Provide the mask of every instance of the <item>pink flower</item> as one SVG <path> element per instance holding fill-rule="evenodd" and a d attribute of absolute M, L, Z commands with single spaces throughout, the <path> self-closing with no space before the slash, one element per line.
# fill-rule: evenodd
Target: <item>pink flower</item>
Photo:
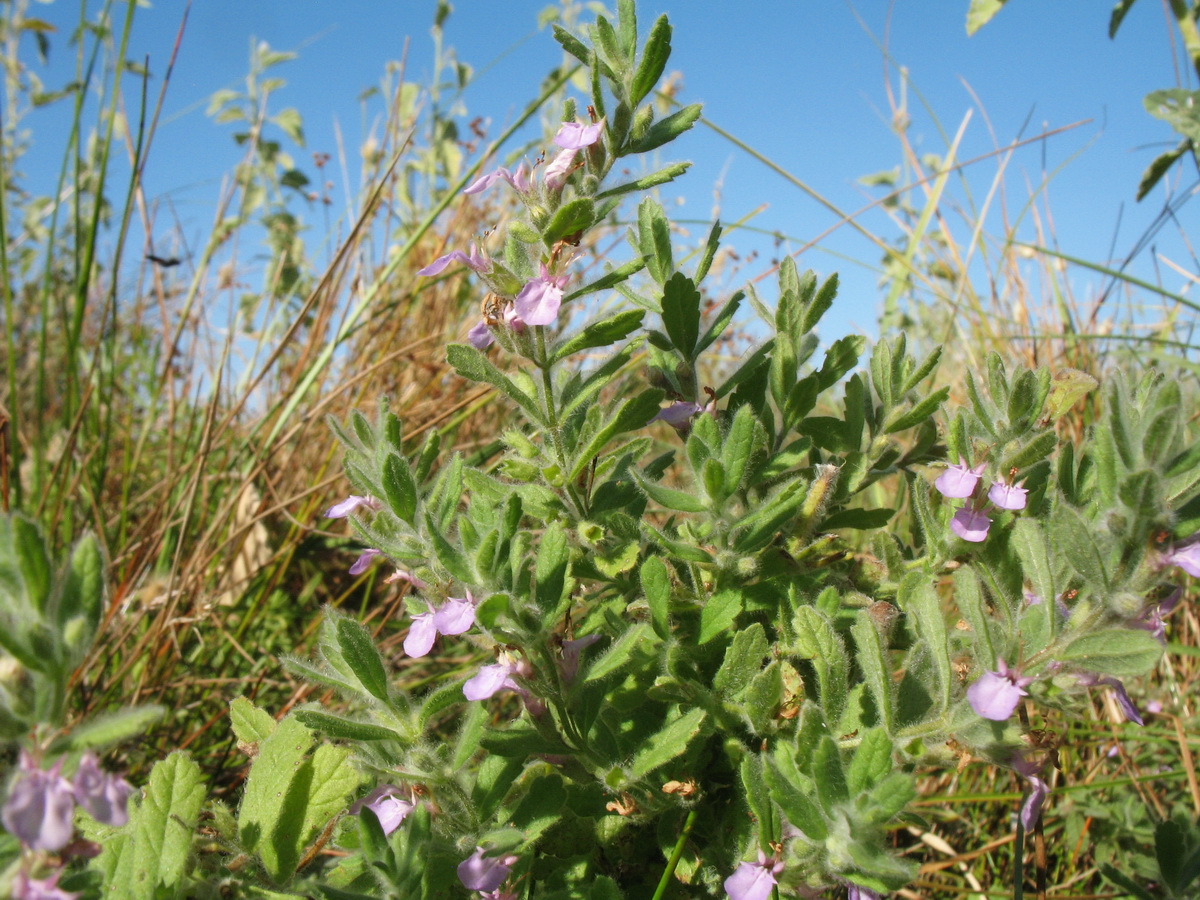
<path fill-rule="evenodd" d="M 559 152 L 547 166 L 544 175 L 544 182 L 549 190 L 558 190 L 564 185 L 573 168 L 576 155 L 578 151 L 574 149 L 566 149 Z"/>
<path fill-rule="evenodd" d="M 505 180 L 516 190 L 522 193 L 527 192 L 531 187 L 526 166 L 523 161 L 514 172 L 510 172 L 507 168 L 501 167 L 480 177 L 462 192 L 469 195 L 481 192 L 489 187 L 499 179 Z"/>
<path fill-rule="evenodd" d="M 578 639 L 562 641 L 562 657 L 561 668 L 564 681 L 569 682 L 573 681 L 577 673 L 581 652 L 599 640 L 600 634 L 590 634 Z"/>
<path fill-rule="evenodd" d="M 494 342 L 494 338 L 490 328 L 485 320 L 481 319 L 475 326 L 470 329 L 467 335 L 468 342 L 477 349 L 484 350 Z"/>
<path fill-rule="evenodd" d="M 365 508 L 372 511 L 382 510 L 382 503 L 374 497 L 351 495 L 344 500 L 328 508 L 324 514 L 326 518 L 343 518 L 349 516 L 360 508 Z"/>
<path fill-rule="evenodd" d="M 527 325 L 548 325 L 555 322 L 564 294 L 562 287 L 566 280 L 566 276 L 551 276 L 543 263 L 539 276 L 528 282 L 514 300 L 514 312 Z"/>
<path fill-rule="evenodd" d="M 777 882 L 776 876 L 784 870 L 783 863 L 773 857 L 767 857 L 760 849 L 757 862 L 741 862 L 732 876 L 725 880 L 724 887 L 731 900 L 767 900 Z"/>
<path fill-rule="evenodd" d="M 78 897 L 79 893 L 66 891 L 56 885 L 63 872 L 59 871 L 44 879 L 31 879 L 25 871 L 20 871 L 13 880 L 11 897 L 15 900 L 73 900 Z"/>
<path fill-rule="evenodd" d="M 375 557 L 381 555 L 382 551 L 368 548 L 364 550 L 348 570 L 349 574 L 354 575 L 358 575 L 364 573 L 373 562 Z"/>
<path fill-rule="evenodd" d="M 490 259 L 478 252 L 476 246 L 472 243 L 467 254 L 457 249 L 438 258 L 417 272 L 421 276 L 430 276 L 440 274 L 452 261 L 457 261 L 478 273 L 485 273 L 490 271 L 492 266 Z"/>
<path fill-rule="evenodd" d="M 1019 815 L 1020 822 L 1026 832 L 1031 831 L 1040 817 L 1042 806 L 1049 789 L 1047 782 L 1041 776 L 1043 766 L 1027 759 L 1018 751 L 1013 757 L 1011 763 L 1015 771 L 1029 783 L 1030 791 L 1023 801 Z"/>
<path fill-rule="evenodd" d="M 998 480 L 991 485 L 988 494 L 989 500 L 999 508 L 1014 511 L 1024 509 L 1026 505 L 1028 490 L 1019 485 L 1008 485 L 1002 480 Z"/>
<path fill-rule="evenodd" d="M 565 149 L 576 150 L 584 148 L 598 142 L 603 130 L 604 120 L 588 125 L 584 125 L 574 122 L 567 122 L 562 125 L 554 137 L 553 142 L 558 146 Z"/>
<path fill-rule="evenodd" d="M 684 401 L 678 401 L 659 411 L 652 421 L 663 421 L 675 428 L 679 429 L 688 424 L 693 417 L 697 415 L 704 409 L 700 404 Z"/>
<path fill-rule="evenodd" d="M 74 798 L 97 822 L 114 827 L 122 826 L 128 822 L 127 801 L 133 789 L 122 777 L 101 771 L 95 753 L 89 752 L 82 757 L 74 778 Z"/>
<path fill-rule="evenodd" d="M 61 775 L 62 762 L 61 758 L 50 770 L 42 770 L 27 752 L 22 750 L 19 773 L 10 786 L 8 795 L 0 812 L 0 819 L 6 829 L 28 847 L 35 850 L 58 851 L 69 843 L 74 832 L 73 819 L 75 800 L 73 785 Z"/>
<path fill-rule="evenodd" d="M 1127 720 L 1134 722 L 1140 726 L 1144 726 L 1144 721 L 1120 679 L 1110 676 L 1102 676 L 1096 673 L 1084 671 L 1076 673 L 1076 678 L 1080 684 L 1088 687 L 1097 686 L 1104 686 L 1112 689 L 1116 700 Z"/>
<path fill-rule="evenodd" d="M 1190 575 L 1194 577 L 1200 577 L 1200 534 L 1196 534 L 1187 539 L 1183 544 L 1173 547 L 1163 558 L 1162 563 L 1164 567 L 1173 565 L 1181 568 Z"/>
<path fill-rule="evenodd" d="M 483 847 L 477 847 L 476 851 L 469 857 L 457 866 L 457 872 L 461 882 L 469 890 L 487 893 L 496 891 L 509 875 L 512 866 L 519 858 L 515 855 L 509 854 L 493 857 L 485 857 Z"/>
<path fill-rule="evenodd" d="M 411 657 L 422 657 L 430 651 L 438 635 L 454 636 L 465 632 L 474 625 L 477 601 L 468 588 L 465 598 L 447 598 L 446 602 L 437 608 L 415 616 L 404 643 L 405 653 Z"/>
<path fill-rule="evenodd" d="M 935 482 L 935 487 L 944 497 L 958 499 L 965 498 L 972 495 L 982 474 L 986 464 L 982 463 L 974 468 L 969 468 L 965 460 L 960 457 L 960 463 L 956 465 L 950 465 Z"/>
<path fill-rule="evenodd" d="M 950 524 L 951 530 L 963 540 L 977 543 L 985 540 L 992 520 L 980 511 L 967 507 L 956 510 Z"/>
<path fill-rule="evenodd" d="M 848 885 L 847 894 L 847 900 L 880 900 L 880 895 L 874 891 L 852 883 Z"/>
<path fill-rule="evenodd" d="M 365 808 L 370 809 L 376 816 L 385 835 L 389 835 L 398 828 L 415 807 L 413 803 L 402 798 L 400 789 L 392 785 L 382 785 L 352 805 L 349 810 L 350 814 L 355 815 Z"/>
<path fill-rule="evenodd" d="M 502 661 L 492 665 L 482 667 L 476 675 L 466 681 L 463 686 L 464 697 L 471 701 L 489 699 L 499 692 L 507 690 L 526 695 L 526 691 L 515 679 L 517 675 L 524 674 L 522 665 L 503 654 Z"/>
<path fill-rule="evenodd" d="M 1020 701 L 1021 697 L 1029 695 L 1023 688 L 1034 679 L 1020 677 L 1017 670 L 1010 670 L 1002 658 L 998 664 L 999 672 L 985 671 L 967 690 L 967 698 L 974 711 L 983 718 L 995 721 L 1005 721 L 1010 717 Z"/>

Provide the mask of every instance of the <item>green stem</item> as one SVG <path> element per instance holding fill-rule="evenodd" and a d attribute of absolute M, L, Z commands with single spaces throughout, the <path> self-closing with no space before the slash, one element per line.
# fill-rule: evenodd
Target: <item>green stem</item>
<path fill-rule="evenodd" d="M 687 840 L 695 823 L 697 811 L 693 808 L 689 812 L 655 892 L 651 900 L 661 900 L 670 884 L 679 861 L 681 857 Z"/>

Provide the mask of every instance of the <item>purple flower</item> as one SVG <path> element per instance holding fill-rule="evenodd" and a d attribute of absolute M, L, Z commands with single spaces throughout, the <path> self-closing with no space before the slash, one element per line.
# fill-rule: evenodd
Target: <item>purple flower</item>
<path fill-rule="evenodd" d="M 1007 485 L 1002 479 L 993 483 L 988 492 L 988 499 L 999 508 L 1014 511 L 1024 509 L 1026 505 L 1028 490 L 1019 485 Z"/>
<path fill-rule="evenodd" d="M 374 511 L 382 509 L 382 503 L 374 497 L 351 495 L 344 500 L 328 508 L 324 514 L 326 518 L 345 518 L 361 507 Z"/>
<path fill-rule="evenodd" d="M 1019 817 L 1023 829 L 1027 832 L 1032 830 L 1040 817 L 1041 809 L 1049 789 L 1047 782 L 1041 776 L 1043 766 L 1026 758 L 1018 751 L 1013 757 L 1011 763 L 1015 771 L 1029 783 L 1030 789 L 1021 806 Z"/>
<path fill-rule="evenodd" d="M 87 752 L 82 758 L 74 778 L 74 798 L 97 822 L 114 827 L 123 826 L 128 821 L 127 802 L 133 789 L 123 778 L 100 770 L 95 753 Z"/>
<path fill-rule="evenodd" d="M 426 590 L 428 587 L 427 583 L 412 573 L 402 569 L 397 569 L 393 574 L 387 577 L 384 581 L 389 584 L 399 581 L 409 583 L 415 590 Z"/>
<path fill-rule="evenodd" d="M 15 900 L 73 900 L 78 897 L 79 893 L 66 891 L 56 885 L 63 872 L 59 871 L 44 879 L 31 879 L 25 871 L 20 871 L 13 880 L 11 897 Z"/>
<path fill-rule="evenodd" d="M 504 690 L 514 691 L 524 695 L 528 693 L 515 679 L 516 675 L 524 675 L 522 664 L 513 660 L 506 654 L 502 654 L 502 661 L 492 665 L 482 667 L 476 675 L 466 681 L 463 686 L 464 697 L 471 701 L 487 699 Z"/>
<path fill-rule="evenodd" d="M 1129 623 L 1131 627 L 1149 631 L 1159 641 L 1165 643 L 1165 617 L 1171 613 L 1182 597 L 1182 588 L 1176 588 L 1173 592 L 1159 602 L 1149 605 L 1135 618 Z"/>
<path fill-rule="evenodd" d="M 880 900 L 880 895 L 870 889 L 851 883 L 849 883 L 847 893 L 847 900 Z"/>
<path fill-rule="evenodd" d="M 349 812 L 357 815 L 364 808 L 370 809 L 377 817 L 385 836 L 390 834 L 398 828 L 415 807 L 413 803 L 402 798 L 400 789 L 392 785 L 384 785 L 377 788 L 351 806 Z"/>
<path fill-rule="evenodd" d="M 509 854 L 493 857 L 485 857 L 483 847 L 477 847 L 476 851 L 468 858 L 458 865 L 457 872 L 461 882 L 469 890 L 487 893 L 496 891 L 509 875 L 511 867 L 519 858 L 515 855 Z"/>
<path fill-rule="evenodd" d="M 693 417 L 699 414 L 704 408 L 700 404 L 684 401 L 678 401 L 661 410 L 651 421 L 663 421 L 675 428 L 679 429 L 687 425 Z"/>
<path fill-rule="evenodd" d="M 980 511 L 968 507 L 964 507 L 957 510 L 952 518 L 950 525 L 952 531 L 963 540 L 977 543 L 985 540 L 992 520 Z"/>
<path fill-rule="evenodd" d="M 437 630 L 433 620 L 433 611 L 413 616 L 408 634 L 403 643 L 405 653 L 410 657 L 417 658 L 425 656 L 431 650 L 437 636 Z"/>
<path fill-rule="evenodd" d="M 1144 722 L 1139 712 L 1129 696 L 1122 682 L 1117 678 L 1110 676 L 1102 676 L 1096 673 L 1088 672 L 1077 672 L 1076 677 L 1079 684 L 1090 687 L 1097 686 L 1104 686 L 1112 689 L 1116 700 L 1127 720 L 1134 722 L 1140 726 L 1144 726 Z"/>
<path fill-rule="evenodd" d="M 562 655 L 561 670 L 564 681 L 568 682 L 573 681 L 577 673 L 581 652 L 589 646 L 600 640 L 600 634 L 591 634 L 578 639 L 562 641 Z"/>
<path fill-rule="evenodd" d="M 462 192 L 468 195 L 478 193 L 488 188 L 499 179 L 505 180 L 516 190 L 522 193 L 529 191 L 530 185 L 526 164 L 523 161 L 513 173 L 504 167 L 500 167 L 495 170 L 480 177 Z"/>
<path fill-rule="evenodd" d="M 433 613 L 433 622 L 439 634 L 452 636 L 464 633 L 474 625 L 477 602 L 471 591 L 467 589 L 465 598 L 449 598 Z"/>
<path fill-rule="evenodd" d="M 565 149 L 576 150 L 584 148 L 598 142 L 603 130 L 605 121 L 601 121 L 588 125 L 571 122 L 564 123 L 553 138 L 553 142 L 558 146 Z"/>
<path fill-rule="evenodd" d="M 771 896 L 772 890 L 777 883 L 776 875 L 780 874 L 784 867 L 782 862 L 766 856 L 760 849 L 757 862 L 741 862 L 736 871 L 723 883 L 730 900 L 764 900 Z"/>
<path fill-rule="evenodd" d="M 1181 568 L 1190 575 L 1194 577 L 1200 577 L 1200 534 L 1196 534 L 1187 539 L 1183 544 L 1172 548 L 1164 557 L 1162 563 L 1164 567 L 1173 565 Z"/>
<path fill-rule="evenodd" d="M 453 251 L 438 258 L 417 272 L 421 276 L 430 276 L 440 274 L 452 261 L 457 261 L 479 273 L 485 273 L 490 271 L 492 266 L 490 259 L 478 252 L 476 246 L 471 244 L 468 254 L 458 250 Z"/>
<path fill-rule="evenodd" d="M 1023 688 L 1034 679 L 1019 677 L 1017 670 L 1010 670 L 1003 658 L 998 662 L 999 672 L 985 671 L 967 690 L 967 696 L 970 704 L 976 713 L 984 718 L 995 721 L 1005 721 L 1010 717 L 1023 696 L 1029 695 Z"/>
<path fill-rule="evenodd" d="M 368 548 L 363 551 L 348 571 L 350 575 L 358 575 L 363 573 L 367 570 L 374 560 L 376 556 L 381 555 L 382 551 Z"/>
<path fill-rule="evenodd" d="M 490 328 L 485 320 L 481 319 L 477 324 L 470 329 L 467 335 L 468 342 L 477 349 L 484 350 L 494 342 L 494 338 Z"/>
<path fill-rule="evenodd" d="M 1055 597 L 1055 607 L 1058 614 L 1064 621 L 1070 618 L 1071 613 L 1069 608 L 1064 601 L 1064 594 L 1060 594 Z M 1024 591 L 1024 597 L 1028 606 L 1035 606 L 1039 605 L 1043 602 L 1040 596 L 1030 591 Z"/>
<path fill-rule="evenodd" d="M 514 309 L 517 316 L 527 325 L 549 325 L 555 321 L 563 298 L 562 286 L 566 280 L 566 276 L 551 277 L 543 263 L 539 276 L 526 284 L 514 300 Z"/>
<path fill-rule="evenodd" d="M 464 633 L 474 624 L 477 602 L 468 588 L 465 598 L 449 598 L 439 607 L 413 617 L 413 621 L 404 643 L 405 653 L 411 657 L 422 657 L 430 651 L 438 634 L 452 636 Z"/>
<path fill-rule="evenodd" d="M 944 497 L 958 499 L 965 498 L 972 495 L 982 474 L 986 464 L 982 463 L 974 468 L 969 468 L 965 460 L 960 457 L 960 463 L 956 465 L 950 465 L 935 482 L 935 487 Z"/>
<path fill-rule="evenodd" d="M 552 190 L 558 190 L 564 185 L 573 168 L 576 155 L 578 151 L 574 149 L 566 149 L 559 152 L 547 166 L 544 175 L 544 180 L 547 187 Z"/>
<path fill-rule="evenodd" d="M 27 752 L 22 750 L 19 773 L 10 785 L 8 795 L 0 812 L 0 819 L 6 829 L 28 847 L 35 850 L 58 851 L 69 843 L 73 834 L 73 817 L 75 798 L 71 783 L 61 775 L 62 759 L 49 770 L 42 770 Z"/>

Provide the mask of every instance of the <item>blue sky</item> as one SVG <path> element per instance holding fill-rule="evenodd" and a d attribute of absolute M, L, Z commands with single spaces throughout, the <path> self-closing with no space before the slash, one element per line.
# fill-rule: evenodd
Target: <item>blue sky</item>
<path fill-rule="evenodd" d="M 1138 205 L 1132 200 L 1141 173 L 1152 158 L 1173 144 L 1173 132 L 1143 111 L 1142 97 L 1151 90 L 1178 85 L 1163 3 L 1145 0 L 1134 7 L 1115 42 L 1107 37 L 1109 4 L 1088 0 L 1012 0 L 990 25 L 969 39 L 964 30 L 967 0 L 759 0 L 735 3 L 727 0 L 640 3 L 643 33 L 659 12 L 667 11 L 675 28 L 670 68 L 682 72 L 684 102 L 703 101 L 707 118 L 768 157 L 845 211 L 858 209 L 873 197 L 856 179 L 898 165 L 901 153 L 888 121 L 885 78 L 897 87 L 896 68 L 886 65 L 879 44 L 886 32 L 891 59 L 909 71 L 910 136 L 921 152 L 944 154 L 947 139 L 921 105 L 924 101 L 950 135 L 971 111 L 959 159 L 985 154 L 1020 137 L 1084 121 L 1077 128 L 1017 152 L 1007 170 L 1010 213 L 1019 211 L 1027 185 L 1060 166 L 1048 193 L 1060 250 L 1102 263 L 1124 255 L 1162 206 L 1162 189 Z M 193 247 L 208 232 L 221 178 L 241 156 L 226 127 L 205 118 L 206 99 L 216 90 L 241 84 L 253 38 L 300 54 L 276 73 L 288 81 L 273 103 L 301 110 L 308 146 L 294 155 L 306 164 L 312 151 L 336 153 L 333 125 L 339 123 L 351 158 L 367 127 L 357 96 L 378 82 L 388 61 L 400 58 L 407 36 L 409 80 L 427 80 L 432 68 L 431 0 L 199 0 L 193 5 L 146 177 L 150 197 L 169 198 Z M 446 24 L 446 43 L 477 72 L 463 99 L 470 114 L 489 118 L 497 132 L 535 95 L 542 78 L 559 59 L 559 47 L 536 22 L 546 0 L 459 0 Z M 670 157 L 692 159 L 696 165 L 668 196 L 673 216 L 707 221 L 715 211 L 714 186 L 720 182 L 720 216 L 730 222 L 767 203 L 751 224 L 787 236 L 792 249 L 834 224 L 838 217 L 716 133 L 700 126 L 674 144 Z M 845 226 L 803 256 L 800 265 L 842 274 L 843 292 L 824 329 L 829 338 L 853 329 L 872 331 L 882 296 L 871 269 L 880 252 Z M 157 0 L 137 13 L 131 58 L 149 57 L 154 76 L 162 76 L 183 12 L 181 0 Z M 64 39 L 78 14 L 77 5 L 59 0 L 34 12 L 61 29 L 52 39 L 50 86 L 73 60 Z M 731 247 L 762 254 L 742 275 L 756 275 L 775 252 L 770 240 L 743 232 L 730 236 Z M 1187 280 L 1143 255 L 1133 271 L 1178 292 Z M 58 157 L 52 109 L 29 120 L 53 167 Z M 1193 274 L 1197 264 L 1171 230 L 1161 234 L 1156 247 Z M 968 171 L 969 188 L 982 200 L 997 168 L 987 160 Z M 1099 278 L 1082 272 L 1071 277 L 1081 297 L 1099 288 Z M 35 178 L 42 174 L 36 151 L 24 169 Z M 888 231 L 879 213 L 863 220 L 873 230 Z M 1184 206 L 1181 227 L 1197 223 L 1194 207 Z M 322 213 L 314 207 L 309 221 L 319 228 Z"/>

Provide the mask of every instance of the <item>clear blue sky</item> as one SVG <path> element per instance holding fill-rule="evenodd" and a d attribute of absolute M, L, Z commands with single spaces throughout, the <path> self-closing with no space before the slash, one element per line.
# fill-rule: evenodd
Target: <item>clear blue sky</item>
<path fill-rule="evenodd" d="M 849 212 L 871 199 L 857 178 L 898 164 L 899 148 L 887 122 L 884 61 L 878 43 L 889 24 L 889 50 L 949 134 L 974 110 L 959 156 L 966 159 L 995 149 L 983 110 L 999 143 L 1088 119 L 1076 130 L 1022 150 L 1008 166 L 1009 210 L 1015 213 L 1026 196 L 1024 185 L 1077 156 L 1054 180 L 1049 193 L 1058 243 L 1063 252 L 1102 262 L 1125 254 L 1162 205 L 1162 189 L 1139 205 L 1133 199 L 1139 176 L 1155 155 L 1173 144 L 1173 132 L 1142 110 L 1146 92 L 1178 84 L 1162 0 L 1143 0 L 1134 7 L 1115 42 L 1106 35 L 1111 3 L 1092 0 L 1012 0 L 992 23 L 969 39 L 964 30 L 967 0 L 860 0 L 854 4 L 824 0 L 659 0 L 639 5 L 643 32 L 659 12 L 667 11 L 675 28 L 670 68 L 683 72 L 683 101 L 703 101 L 706 116 Z M 333 122 L 339 123 L 352 156 L 365 131 L 358 94 L 378 82 L 387 61 L 399 58 L 408 36 L 410 81 L 430 75 L 433 0 L 198 0 L 193 6 L 147 174 L 150 195 L 169 195 L 194 247 L 209 228 L 221 177 L 240 158 L 227 126 L 214 126 L 204 115 L 207 97 L 222 87 L 236 87 L 246 70 L 251 38 L 300 55 L 277 71 L 289 84 L 276 95 L 275 106 L 297 106 L 304 118 L 308 147 L 295 155 L 307 164 L 309 151 L 335 152 Z M 463 98 L 470 114 L 488 117 L 498 131 L 534 96 L 542 78 L 559 59 L 559 46 L 535 24 L 546 0 L 459 0 L 446 26 L 446 41 L 478 74 Z M 794 248 L 836 222 L 836 216 L 713 132 L 699 126 L 675 144 L 671 156 L 697 163 L 679 185 L 674 216 L 707 220 L 713 213 L 715 183 L 722 182 L 720 217 L 729 222 L 765 203 L 770 205 L 751 224 L 790 236 Z M 846 287 L 823 332 L 828 339 L 855 328 L 872 332 L 881 297 L 872 272 L 829 253 L 809 251 L 800 262 L 824 273 L 840 269 Z M 131 58 L 149 55 L 152 73 L 161 77 L 184 9 L 181 0 L 155 0 L 151 8 L 138 9 Z M 72 54 L 64 39 L 78 14 L 76 4 L 61 0 L 32 12 L 60 26 L 52 44 L 50 83 Z M 911 136 L 923 152 L 944 153 L 947 144 L 910 91 Z M 872 266 L 880 252 L 844 227 L 824 243 L 828 249 Z M 1194 274 L 1196 264 L 1178 239 L 1165 231 L 1157 246 Z M 972 188 L 981 201 L 997 167 L 988 161 L 970 170 Z M 772 254 L 770 241 L 744 234 L 730 238 L 734 248 Z M 29 121 L 39 139 L 52 134 L 50 111 Z M 1164 287 L 1180 291 L 1187 279 L 1160 266 Z M 1083 297 L 1098 279 L 1081 273 L 1075 286 Z M 1182 226 L 1199 224 L 1196 206 L 1184 206 Z M 1143 278 L 1156 278 L 1147 255 L 1134 268 Z M 874 230 L 887 230 L 878 214 L 863 221 Z M 36 150 L 26 170 L 37 176 Z M 311 223 L 319 227 L 321 211 L 312 209 Z M 58 145 L 45 148 L 57 165 Z"/>

